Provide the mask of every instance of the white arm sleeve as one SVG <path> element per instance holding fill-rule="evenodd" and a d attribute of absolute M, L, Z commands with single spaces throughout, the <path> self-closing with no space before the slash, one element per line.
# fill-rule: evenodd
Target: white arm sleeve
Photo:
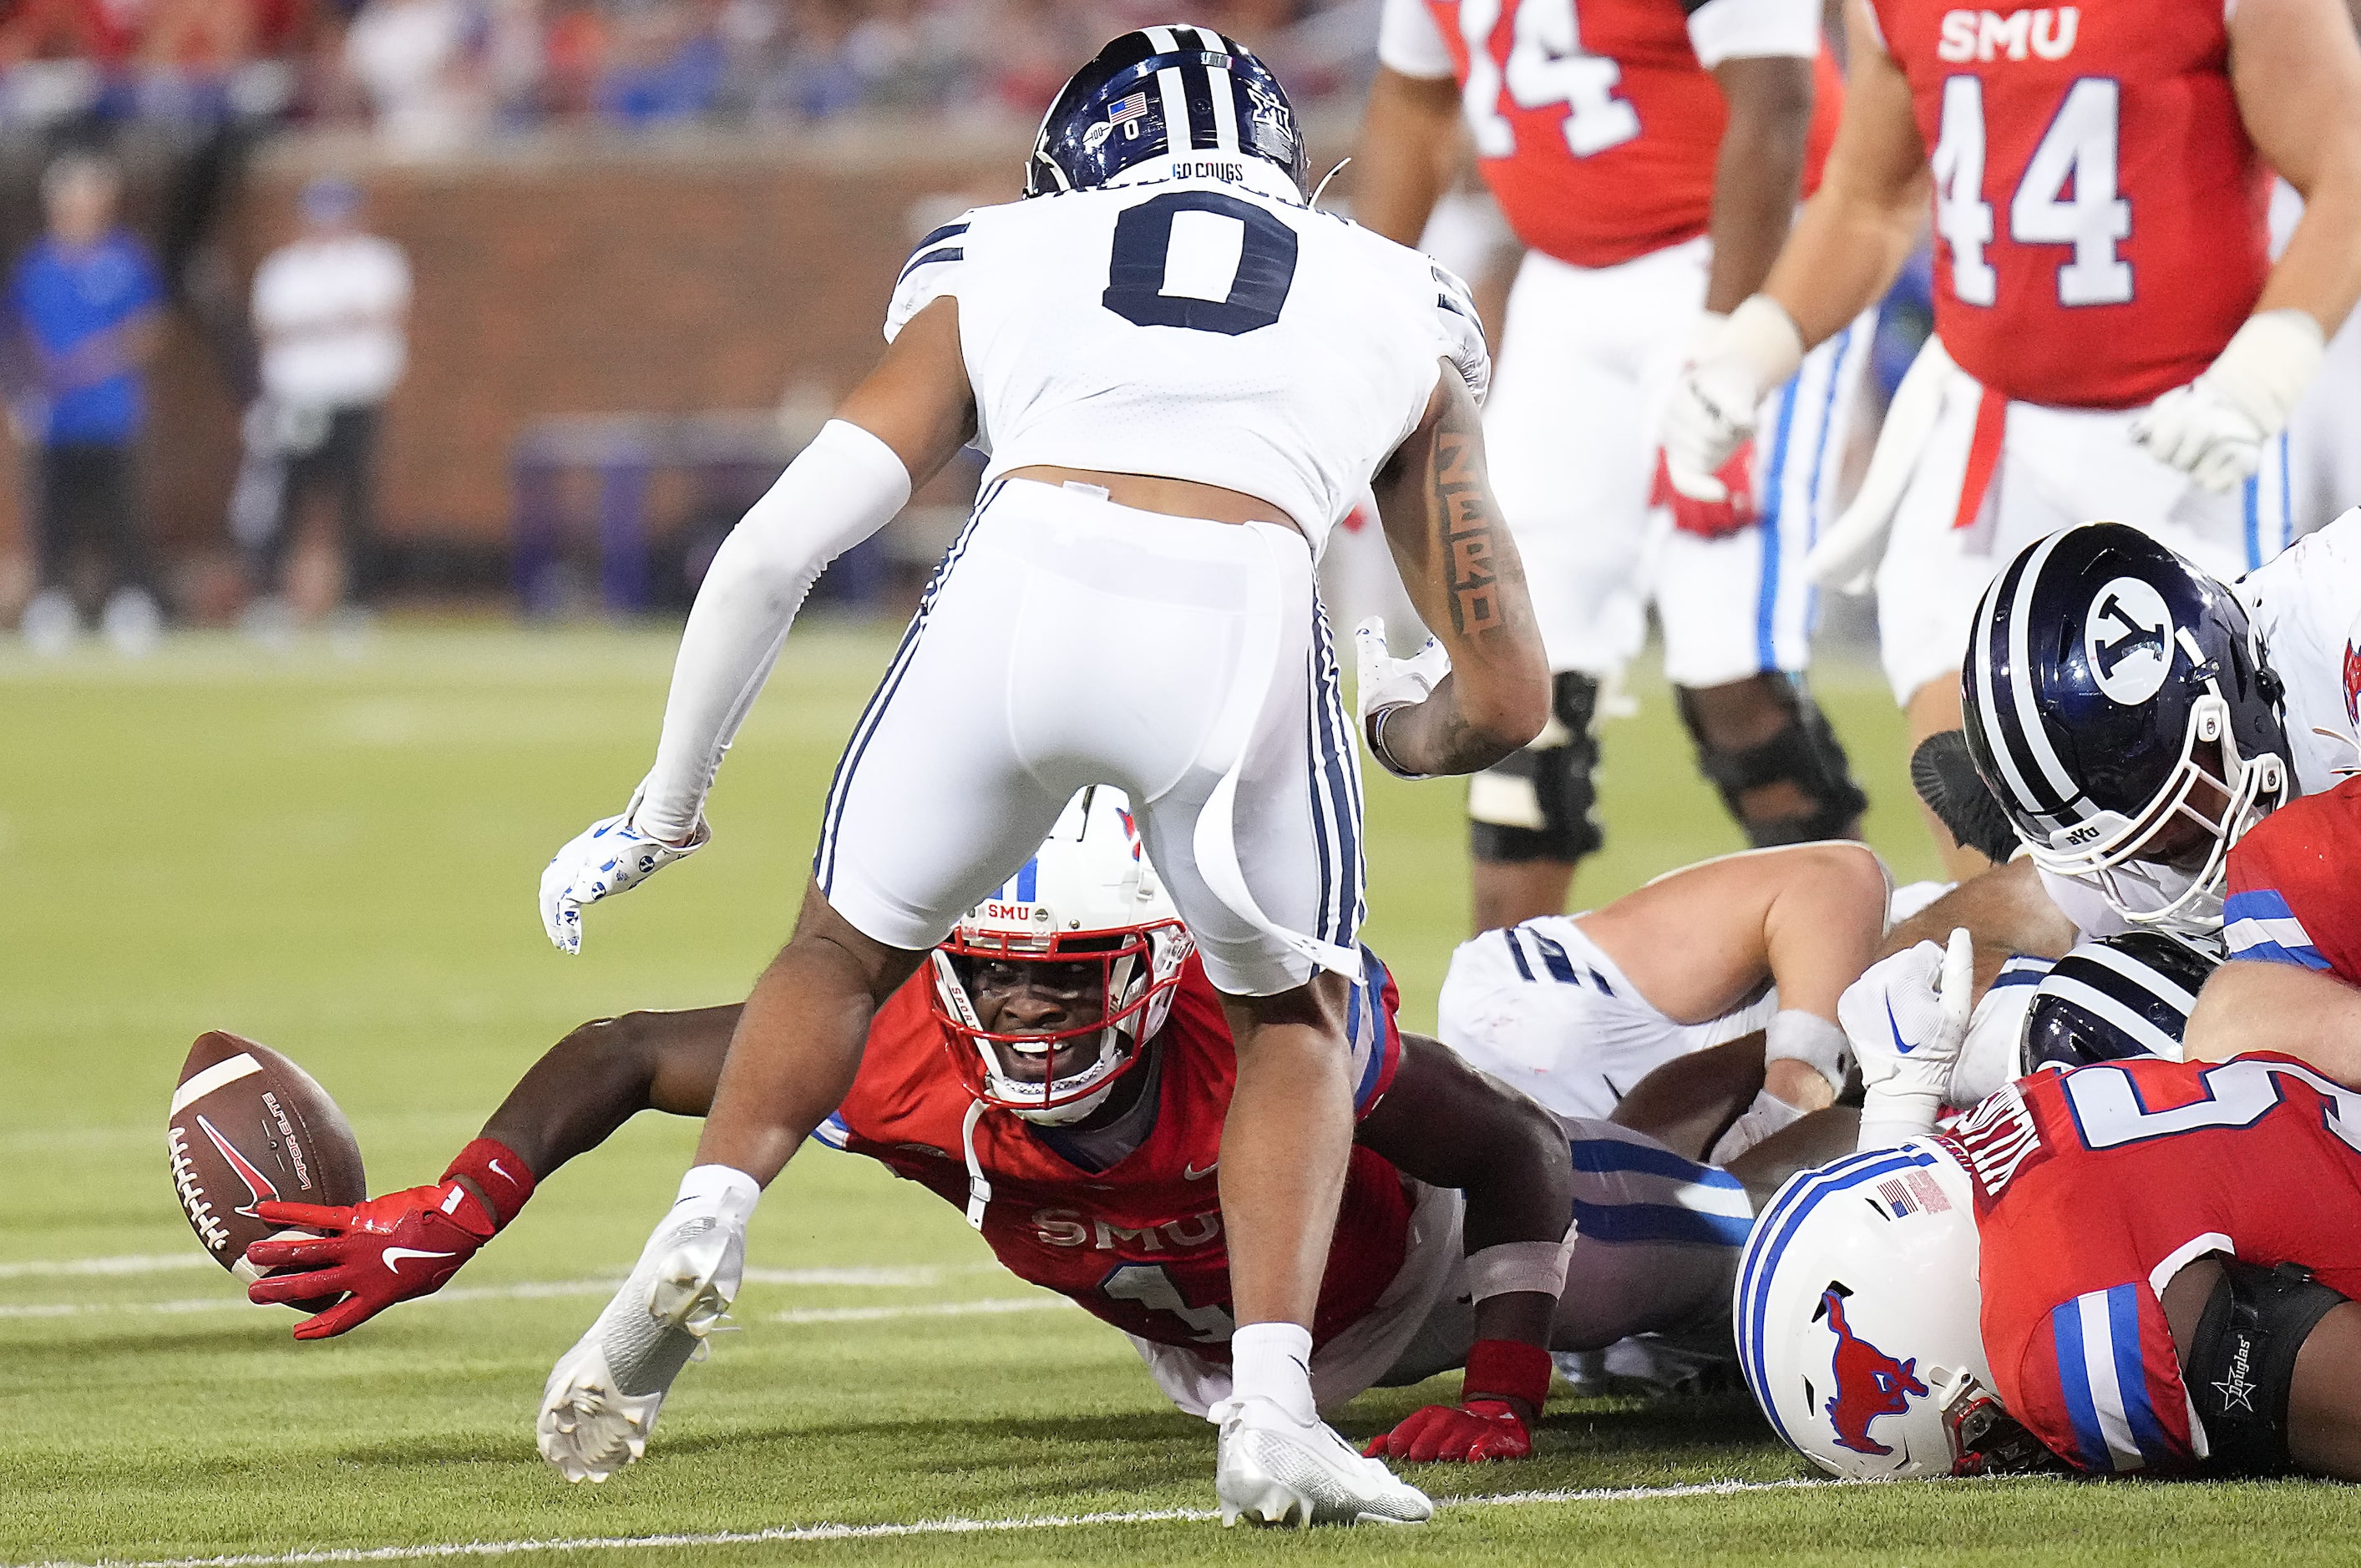
<path fill-rule="evenodd" d="M 1422 0 L 1383 0 L 1377 54 L 1381 64 L 1401 75 L 1423 79 L 1449 78 L 1455 73 L 1453 58 L 1432 13 Z"/>
<path fill-rule="evenodd" d="M 904 507 L 911 491 L 910 477 L 898 456 L 879 437 L 851 422 L 832 419 L 747 513 L 719 548 L 694 602 L 678 652 L 655 762 L 642 786 L 631 826 L 671 842 L 685 840 L 697 828 L 706 796 L 726 751 L 763 684 L 810 587 L 833 557 L 876 532 Z"/>
<path fill-rule="evenodd" d="M 1821 9 L 1818 0 L 1709 0 L 1688 14 L 1687 31 L 1698 61 L 1709 70 L 1728 60 L 1745 58 L 1783 57 L 1812 59 L 1819 52 L 1822 37 Z"/>

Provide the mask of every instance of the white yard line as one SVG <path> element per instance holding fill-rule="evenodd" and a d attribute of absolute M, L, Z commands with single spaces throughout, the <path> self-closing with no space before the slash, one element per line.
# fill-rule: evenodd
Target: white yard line
<path fill-rule="evenodd" d="M 160 1255 L 142 1254 L 57 1260 L 0 1263 L 0 1280 L 25 1277 L 41 1278 L 66 1276 L 116 1276 L 200 1269 L 214 1266 L 209 1255 L 192 1249 L 189 1252 Z"/>
<path fill-rule="evenodd" d="M 708 1548 L 736 1545 L 851 1541 L 1213 1520 L 1219 1516 L 1210 1509 L 1162 1509 L 978 1519 L 950 1518 L 903 1523 L 780 1527 L 758 1530 L 497 1541 L 135 1561 L 105 1559 L 95 1563 L 44 1563 L 24 1568 L 298 1568 L 311 1564 L 357 1563 L 503 1556 L 533 1552 L 576 1552 L 636 1549 Z M 1485 1507 L 1648 1500 L 1834 1486 L 1847 1484 L 1806 1478 L 1763 1482 L 1735 1480 L 1656 1486 L 1536 1491 L 1443 1499 L 1439 1506 L 1444 1511 Z"/>

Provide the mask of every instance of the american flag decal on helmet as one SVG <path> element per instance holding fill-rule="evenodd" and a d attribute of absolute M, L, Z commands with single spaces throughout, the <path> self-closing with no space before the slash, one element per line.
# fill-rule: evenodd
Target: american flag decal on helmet
<path fill-rule="evenodd" d="M 1110 104 L 1107 113 L 1107 124 L 1114 125 L 1143 115 L 1148 112 L 1148 96 L 1143 89 Z"/>

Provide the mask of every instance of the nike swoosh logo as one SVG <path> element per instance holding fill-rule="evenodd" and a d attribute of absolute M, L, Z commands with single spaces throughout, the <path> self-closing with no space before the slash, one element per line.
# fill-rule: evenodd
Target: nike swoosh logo
<path fill-rule="evenodd" d="M 488 1160 L 488 1168 L 500 1175 L 504 1179 L 513 1183 L 517 1180 L 512 1175 L 505 1170 L 497 1158 Z"/>
<path fill-rule="evenodd" d="M 390 1272 L 400 1275 L 399 1261 L 407 1258 L 446 1258 L 456 1255 L 453 1252 L 426 1251 L 397 1247 L 388 1247 L 381 1251 L 381 1259 Z"/>
<path fill-rule="evenodd" d="M 1202 1179 L 1213 1174 L 1218 1167 L 1218 1159 L 1201 1169 L 1192 1167 L 1184 1163 L 1184 1179 L 1194 1181 Z"/>
<path fill-rule="evenodd" d="M 1890 998 L 1883 1003 L 1887 1014 L 1891 1034 L 1898 1052 L 1905 1056 L 1916 1049 L 1915 1044 L 1905 1039 L 1893 1013 Z"/>

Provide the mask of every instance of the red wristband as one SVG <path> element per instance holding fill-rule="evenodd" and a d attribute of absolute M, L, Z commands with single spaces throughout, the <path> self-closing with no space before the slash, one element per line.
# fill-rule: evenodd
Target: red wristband
<path fill-rule="evenodd" d="M 447 1168 L 442 1179 L 463 1176 L 474 1182 L 489 1200 L 495 1233 L 513 1219 L 534 1191 L 537 1180 L 529 1166 L 512 1150 L 494 1138 L 479 1137 L 466 1146 Z"/>
<path fill-rule="evenodd" d="M 1463 1402 L 1487 1397 L 1521 1399 L 1538 1414 L 1544 1402 L 1553 1370 L 1549 1353 L 1543 1347 L 1518 1341 L 1491 1339 L 1476 1341 L 1468 1354 L 1463 1384 Z"/>

